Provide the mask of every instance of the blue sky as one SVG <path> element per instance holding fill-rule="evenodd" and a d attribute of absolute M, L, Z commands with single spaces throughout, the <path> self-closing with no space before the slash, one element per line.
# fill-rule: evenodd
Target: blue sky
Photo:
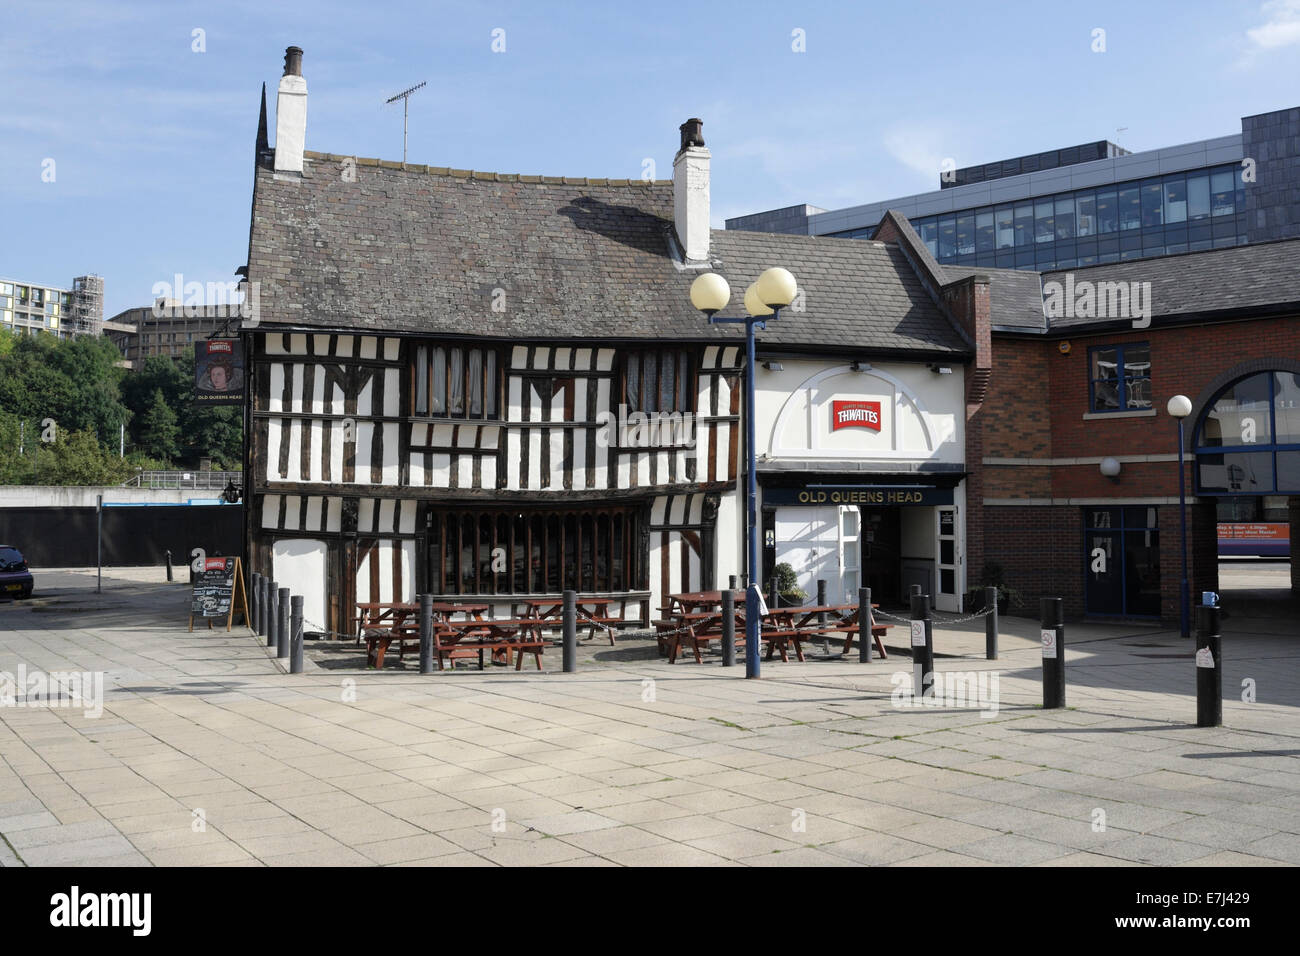
<path fill-rule="evenodd" d="M 301 45 L 309 94 L 307 144 L 310 150 L 401 159 L 401 105 L 383 106 L 386 97 L 422 80 L 429 84 L 411 99 L 409 160 L 415 163 L 533 174 L 637 178 L 650 158 L 659 178 L 669 178 L 681 121 L 700 115 L 712 154 L 713 220 L 801 202 L 835 208 L 936 189 L 943 157 L 961 166 L 1105 138 L 1137 151 L 1239 132 L 1240 116 L 1300 105 L 1300 0 L 1186 0 L 1182 2 L 788 2 L 657 4 L 614 2 L 443 3 L 315 2 L 9 2 L 0 72 L 0 275 L 66 287 L 76 274 L 104 275 L 107 314 L 151 302 L 152 285 L 180 273 L 188 280 L 225 282 L 246 259 L 258 94 L 266 80 L 274 130 L 274 94 L 286 45 Z M 493 30 L 505 30 L 505 52 L 492 52 Z M 1105 52 L 1092 51 L 1097 28 L 1105 30 Z M 54 160 L 54 182 L 42 181 L 46 159 Z M 795 30 L 803 31 L 805 52 L 793 50 Z M 194 30 L 202 30 L 204 52 L 194 52 Z"/>

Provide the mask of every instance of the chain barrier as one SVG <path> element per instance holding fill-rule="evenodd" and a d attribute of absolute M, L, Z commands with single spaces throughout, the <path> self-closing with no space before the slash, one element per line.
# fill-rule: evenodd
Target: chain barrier
<path fill-rule="evenodd" d="M 995 609 L 989 608 L 964 617 L 948 618 L 942 617 L 931 611 L 931 618 L 934 623 L 947 624 L 961 624 L 988 616 Z M 911 617 L 901 617 L 879 609 L 872 609 L 873 617 L 882 617 L 902 623 L 907 623 L 911 621 Z"/>

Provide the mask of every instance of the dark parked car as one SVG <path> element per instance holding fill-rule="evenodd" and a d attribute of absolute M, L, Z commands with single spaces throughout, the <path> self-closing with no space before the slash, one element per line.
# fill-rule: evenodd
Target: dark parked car
<path fill-rule="evenodd" d="M 30 598 L 33 590 L 34 580 L 23 554 L 16 548 L 6 545 L 0 545 L 0 597 Z"/>

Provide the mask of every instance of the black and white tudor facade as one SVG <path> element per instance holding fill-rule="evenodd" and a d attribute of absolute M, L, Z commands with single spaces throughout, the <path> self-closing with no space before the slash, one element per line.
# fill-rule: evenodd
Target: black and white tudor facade
<path fill-rule="evenodd" d="M 761 336 L 761 358 L 780 371 L 760 384 L 760 475 L 780 486 L 785 529 L 798 538 L 798 488 L 808 484 L 947 489 L 943 501 L 960 502 L 963 482 L 963 369 L 975 352 L 970 337 L 900 244 L 709 230 L 709 157 L 696 124 L 685 124 L 672 181 L 567 179 L 416 166 L 304 151 L 307 85 L 300 74 L 301 52 L 291 47 L 277 99 L 276 148 L 267 144 L 265 102 L 258 138 L 247 278 L 258 289 L 258 311 L 243 329 L 249 364 L 246 508 L 249 565 L 306 597 L 305 616 L 312 631 L 348 632 L 357 602 L 411 600 L 419 593 L 478 598 L 506 617 L 521 596 L 557 595 L 567 588 L 628 598 L 628 617 L 651 618 L 667 593 L 713 587 L 743 570 L 743 342 L 734 327 L 708 324 L 689 302 L 689 283 L 704 270 L 718 271 L 731 283 L 735 316 L 743 291 L 767 266 L 784 265 L 799 279 L 802 299 Z M 817 437 L 832 402 L 876 402 L 878 427 Z M 940 539 L 930 511 L 919 544 L 934 552 Z M 941 362 L 954 377 L 928 371 Z"/>

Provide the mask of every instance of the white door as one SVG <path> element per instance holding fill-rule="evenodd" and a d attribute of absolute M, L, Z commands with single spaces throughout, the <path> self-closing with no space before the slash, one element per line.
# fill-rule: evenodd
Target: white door
<path fill-rule="evenodd" d="M 303 595 L 304 632 L 323 632 L 327 630 L 326 594 L 327 590 L 326 572 L 328 549 L 325 541 L 306 539 L 281 539 L 274 542 L 273 553 L 272 574 L 281 588 L 288 588 L 293 596 Z"/>
<path fill-rule="evenodd" d="M 957 545 L 957 511 L 955 506 L 936 507 L 936 563 L 937 575 L 934 608 L 941 611 L 956 612 L 961 610 L 960 602 Z"/>
<path fill-rule="evenodd" d="M 861 557 L 860 528 L 861 519 L 858 506 L 839 506 L 839 551 L 840 577 L 837 588 L 833 585 L 828 586 L 828 601 L 835 604 L 850 603 L 857 600 L 857 593 L 861 583 L 860 561 Z"/>
<path fill-rule="evenodd" d="M 808 596 L 808 604 L 816 600 L 818 579 L 827 580 L 828 596 L 833 595 L 839 576 L 839 528 L 837 507 L 791 507 L 777 509 L 774 526 L 776 539 L 775 558 L 777 564 L 789 563 L 797 575 L 798 585 Z"/>

